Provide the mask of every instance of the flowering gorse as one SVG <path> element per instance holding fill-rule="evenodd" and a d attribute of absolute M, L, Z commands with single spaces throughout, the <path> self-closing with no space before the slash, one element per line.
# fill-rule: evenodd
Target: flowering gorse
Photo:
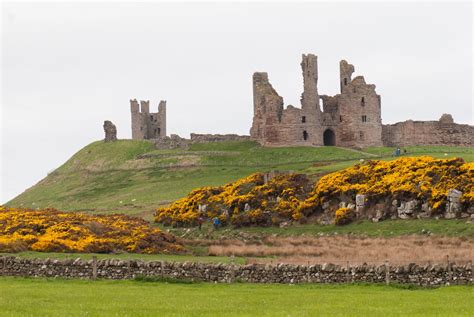
<path fill-rule="evenodd" d="M 220 217 L 224 224 L 229 222 L 235 225 L 269 224 L 288 218 L 299 219 L 298 205 L 304 198 L 309 186 L 309 181 L 304 175 L 294 174 L 278 175 L 265 183 L 263 174 L 256 173 L 227 185 L 216 187 L 202 187 L 191 192 L 188 196 L 173 203 L 169 207 L 158 209 L 155 214 L 155 221 L 170 225 L 184 226 L 196 224 L 199 217 L 209 218 Z M 199 205 L 206 206 L 199 211 Z"/>
<path fill-rule="evenodd" d="M 465 163 L 461 158 L 447 159 L 435 159 L 431 157 L 405 157 L 390 161 L 367 161 L 322 177 L 312 187 L 305 175 L 293 174 L 280 175 L 265 183 L 263 174 L 257 173 L 224 186 L 199 188 L 191 192 L 188 196 L 173 203 L 168 207 L 158 209 L 155 214 L 155 221 L 168 225 L 183 226 L 196 225 L 199 217 L 207 218 L 220 217 L 223 223 L 230 223 L 237 226 L 248 225 L 270 225 L 289 220 L 300 220 L 323 211 L 323 205 L 327 203 L 337 206 L 342 201 L 354 201 L 356 194 L 365 194 L 367 205 L 389 202 L 394 199 L 404 200 L 417 199 L 428 203 L 435 212 L 442 210 L 446 203 L 448 189 L 457 189 L 463 192 L 461 201 L 466 208 L 474 203 L 474 163 Z M 339 209 L 334 215 L 336 223 L 342 224 L 356 216 L 348 210 Z M 335 207 L 331 212 L 337 211 Z"/>
<path fill-rule="evenodd" d="M 82 252 L 101 253 L 120 252 L 143 253 L 176 253 L 184 250 L 172 235 L 162 232 L 157 228 L 153 228 L 144 219 L 122 215 L 93 215 L 71 212 L 63 212 L 52 209 L 38 210 L 30 210 L 11 208 L 0 206 L 0 252 L 16 252 L 28 250 L 47 252 Z"/>

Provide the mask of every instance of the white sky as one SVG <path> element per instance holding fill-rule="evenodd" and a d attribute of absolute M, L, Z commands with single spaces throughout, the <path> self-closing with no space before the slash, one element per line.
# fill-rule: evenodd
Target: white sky
<path fill-rule="evenodd" d="M 384 124 L 407 120 L 436 120 L 445 112 L 451 113 L 456 122 L 473 124 L 472 85 L 472 3 L 360 3 L 342 4 L 320 3 L 204 3 L 185 4 L 157 3 L 107 3 L 99 4 L 89 3 L 50 3 L 44 4 L 2 3 L 1 68 L 1 180 L 0 203 L 7 201 L 34 184 L 84 146 L 103 137 L 103 120 L 111 120 L 117 125 L 119 138 L 131 138 L 129 98 L 150 100 L 154 113 L 161 98 L 167 100 L 167 132 L 188 137 L 190 132 L 248 134 L 252 116 L 252 97 L 251 76 L 254 71 L 268 71 L 271 83 L 288 104 L 298 105 L 302 87 L 300 63 L 302 53 L 313 53 L 319 56 L 319 94 L 337 94 L 339 86 L 338 61 L 345 58 L 356 67 L 355 75 L 364 75 L 368 83 L 376 84 L 378 93 L 382 95 L 382 116 Z"/>

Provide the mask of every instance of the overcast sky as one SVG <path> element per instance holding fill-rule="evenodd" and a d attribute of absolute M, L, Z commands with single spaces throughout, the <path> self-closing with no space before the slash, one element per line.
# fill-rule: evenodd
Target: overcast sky
<path fill-rule="evenodd" d="M 378 93 L 382 96 L 382 123 L 392 123 L 408 119 L 421 120 L 436 120 L 445 112 L 451 113 L 456 122 L 473 124 L 472 85 L 472 3 L 444 3 L 388 3 L 340 4 L 318 3 L 259 4 L 231 3 L 216 4 L 116 3 L 50 3 L 46 4 L 4 3 L 2 7 L 2 31 L 1 180 L 0 203 L 6 202 L 40 180 L 84 146 L 103 137 L 103 120 L 111 120 L 117 125 L 119 138 L 131 138 L 129 98 L 150 100 L 152 110 L 156 111 L 159 100 L 167 100 L 167 132 L 188 137 L 190 132 L 248 134 L 252 117 L 252 72 L 267 71 L 274 87 L 287 103 L 298 106 L 302 87 L 300 63 L 302 53 L 318 54 L 320 94 L 337 94 L 339 86 L 338 61 L 344 58 L 355 66 L 355 75 L 363 75 L 368 83 L 376 84 Z"/>

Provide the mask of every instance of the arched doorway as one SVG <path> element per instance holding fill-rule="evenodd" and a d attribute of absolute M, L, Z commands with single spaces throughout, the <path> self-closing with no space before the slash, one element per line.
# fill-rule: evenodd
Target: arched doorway
<path fill-rule="evenodd" d="M 335 133 L 330 129 L 328 129 L 324 131 L 323 135 L 324 145 L 327 146 L 334 146 L 336 142 L 336 140 Z"/>

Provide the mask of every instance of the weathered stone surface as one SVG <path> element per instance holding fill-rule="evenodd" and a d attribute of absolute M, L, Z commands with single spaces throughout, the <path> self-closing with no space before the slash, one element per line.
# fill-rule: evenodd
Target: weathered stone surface
<path fill-rule="evenodd" d="M 155 139 L 155 148 L 160 149 L 181 149 L 185 150 L 189 149 L 189 145 L 191 144 L 190 140 L 183 138 L 182 138 L 175 134 L 171 134 L 169 137 L 165 136 L 159 137 Z"/>
<path fill-rule="evenodd" d="M 330 263 L 309 266 L 286 264 L 271 265 L 253 264 L 243 265 L 225 264 L 152 261 L 103 259 L 97 261 L 97 277 L 105 279 L 130 279 L 140 276 L 151 276 L 168 277 L 180 279 L 225 283 L 236 281 L 259 283 L 341 283 L 353 282 L 384 283 L 386 275 L 386 266 L 362 265 L 346 267 Z M 74 278 L 89 279 L 93 277 L 93 261 L 75 260 L 26 259 L 9 256 L 0 258 L 0 276 L 7 276 Z M 439 264 L 420 266 L 413 263 L 405 266 L 389 266 L 390 281 L 396 283 L 407 283 L 428 286 L 444 285 L 448 283 L 459 285 L 473 283 L 472 265 L 458 266 L 453 263 L 448 266 Z M 351 278 L 347 279 L 349 273 Z"/>
<path fill-rule="evenodd" d="M 317 89 L 318 75 L 317 56 L 310 54 L 302 56 L 301 64 L 304 88 L 301 99 L 301 109 L 290 105 L 283 107 L 283 100 L 273 88 L 269 82 L 267 73 L 255 73 L 253 79 L 254 103 L 254 114 L 251 137 L 263 145 L 273 146 L 286 145 L 305 145 L 378 146 L 382 145 L 381 138 L 380 98 L 375 92 L 375 85 L 368 85 L 360 75 L 351 81 L 351 77 L 354 67 L 345 61 L 340 62 L 341 93 L 335 96 L 319 95 Z M 321 112 L 320 98 L 323 104 Z"/>
<path fill-rule="evenodd" d="M 451 190 L 448 190 L 447 198 L 448 202 L 447 205 L 446 215 L 450 214 L 454 215 L 453 219 L 460 212 L 462 208 L 461 203 L 461 197 L 463 193 L 461 191 L 454 189 L 450 189 Z"/>
<path fill-rule="evenodd" d="M 359 194 L 357 194 L 356 197 L 356 210 L 357 212 L 361 212 L 364 209 L 365 205 L 365 195 Z"/>
<path fill-rule="evenodd" d="M 236 141 L 246 141 L 250 139 L 250 136 L 246 135 L 228 134 L 203 134 L 191 133 L 190 138 L 190 140 L 194 143 L 202 143 L 215 142 Z"/>
<path fill-rule="evenodd" d="M 160 101 L 158 108 L 158 112 L 154 113 L 150 113 L 149 108 L 149 101 L 140 101 L 140 106 L 135 98 L 134 100 L 130 100 L 131 110 L 132 134 L 132 139 L 140 140 L 147 139 L 155 139 L 166 136 L 166 101 Z"/>
<path fill-rule="evenodd" d="M 411 201 L 401 203 L 400 207 L 397 208 L 398 216 L 401 219 L 407 219 L 411 218 L 419 202 L 416 200 L 409 200 Z"/>
<path fill-rule="evenodd" d="M 105 120 L 103 126 L 105 134 L 105 138 L 104 141 L 107 142 L 112 142 L 117 140 L 117 131 L 116 127 L 111 121 L 107 120 Z"/>
<path fill-rule="evenodd" d="M 309 54 L 302 56 L 301 65 L 302 69 L 304 89 L 301 99 L 301 109 L 288 104 L 285 109 L 283 99 L 270 84 L 267 73 L 258 72 L 253 74 L 253 95 L 254 113 L 252 127 L 250 131 L 251 138 L 266 146 L 286 146 L 305 145 L 309 146 L 330 145 L 349 147 L 427 145 L 474 145 L 474 127 L 469 125 L 456 124 L 450 114 L 443 114 L 439 121 L 407 121 L 389 125 L 382 125 L 381 114 L 381 97 L 375 92 L 375 85 L 367 84 L 361 75 L 351 79 L 355 67 L 343 59 L 340 63 L 340 94 L 333 96 L 319 95 L 317 87 L 318 77 L 317 56 Z M 322 111 L 318 100 L 322 99 Z"/>
<path fill-rule="evenodd" d="M 189 139 L 183 138 L 177 135 L 173 134 L 168 137 L 168 136 L 159 137 L 155 139 L 155 147 L 158 149 L 182 149 L 187 150 L 191 144 L 200 143 L 220 142 L 231 141 L 242 141 L 249 140 L 250 136 L 241 135 L 233 134 L 199 134 L 191 133 L 191 138 Z"/>
<path fill-rule="evenodd" d="M 410 120 L 389 125 L 383 125 L 382 130 L 382 135 L 384 146 L 399 146 L 422 145 L 451 145 L 474 146 L 474 126 L 463 124 L 455 124 L 451 115 L 444 114 L 439 121 L 414 121 Z"/>

